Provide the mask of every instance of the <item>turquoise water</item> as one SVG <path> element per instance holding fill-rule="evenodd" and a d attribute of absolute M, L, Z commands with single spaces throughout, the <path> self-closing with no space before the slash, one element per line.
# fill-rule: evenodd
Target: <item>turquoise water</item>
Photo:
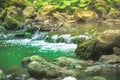
<path fill-rule="evenodd" d="M 33 55 L 39 55 L 43 57 L 48 60 L 51 60 L 57 58 L 61 56 L 64 56 L 75 57 L 74 51 L 77 46 L 76 44 L 72 44 L 60 43 L 49 43 L 45 42 L 42 40 L 33 40 L 33 41 L 30 39 L 15 39 L 11 40 L 4 40 L 0 41 L 0 66 L 3 67 L 7 67 L 20 66 L 21 64 L 21 60 L 25 57 Z"/>

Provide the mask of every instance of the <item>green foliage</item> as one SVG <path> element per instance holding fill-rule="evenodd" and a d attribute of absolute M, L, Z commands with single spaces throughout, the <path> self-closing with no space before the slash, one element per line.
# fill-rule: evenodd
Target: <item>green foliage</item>
<path fill-rule="evenodd" d="M 44 6 L 49 5 L 55 5 L 56 9 L 60 11 L 65 10 L 63 11 L 70 12 L 76 9 L 81 8 L 87 9 L 89 7 L 87 6 L 91 0 L 22 0 L 28 5 L 34 6 L 37 10 L 41 10 Z"/>
<path fill-rule="evenodd" d="M 111 7 L 118 8 L 120 9 L 120 0 L 107 0 L 108 3 Z"/>
<path fill-rule="evenodd" d="M 86 31 L 85 34 L 90 37 L 93 38 L 97 35 L 97 30 L 95 29 L 90 29 Z"/>

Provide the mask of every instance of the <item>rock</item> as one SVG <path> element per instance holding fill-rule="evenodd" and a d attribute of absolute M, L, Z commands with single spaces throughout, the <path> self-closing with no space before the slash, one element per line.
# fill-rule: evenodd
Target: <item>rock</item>
<path fill-rule="evenodd" d="M 24 21 L 24 17 L 21 9 L 17 7 L 13 6 L 9 6 L 11 7 L 8 7 L 6 16 L 5 16 L 4 20 L 4 24 L 2 25 L 6 26 L 4 27 L 10 30 L 13 30 L 18 29 L 23 27 L 23 24 L 22 24 Z"/>
<path fill-rule="evenodd" d="M 23 67 L 29 66 L 28 65 L 29 63 L 33 61 L 46 62 L 44 58 L 43 60 L 43 58 L 38 56 L 39 55 L 35 55 L 30 57 L 26 57 L 21 61 L 23 62 L 21 62 Z"/>
<path fill-rule="evenodd" d="M 113 53 L 116 55 L 120 55 L 120 48 L 116 47 L 113 48 Z"/>
<path fill-rule="evenodd" d="M 43 79 L 41 78 L 57 78 L 61 76 L 61 77 L 66 76 L 73 76 L 77 75 L 77 72 L 74 71 L 69 69 L 65 69 L 54 64 L 48 62 L 44 59 L 40 57 L 35 55 L 36 56 L 28 57 L 24 58 L 22 62 L 22 65 L 27 67 L 28 71 L 28 73 L 29 73 L 31 77 Z"/>
<path fill-rule="evenodd" d="M 95 76 L 95 78 L 94 76 L 92 80 L 106 80 L 104 77 L 100 76 Z"/>
<path fill-rule="evenodd" d="M 91 21 L 93 21 L 97 19 L 98 19 L 98 17 L 96 13 L 90 10 L 85 10 L 77 9 L 76 11 L 75 9 L 74 15 L 75 19 L 76 19 L 81 22 L 85 22 L 93 20 Z"/>
<path fill-rule="evenodd" d="M 37 80 L 33 78 L 28 78 L 30 79 L 26 79 L 29 80 Z"/>
<path fill-rule="evenodd" d="M 26 6 L 26 7 L 23 11 L 23 13 L 26 19 L 27 18 L 33 18 L 33 20 L 36 16 L 36 11 L 34 7 L 32 6 Z"/>
<path fill-rule="evenodd" d="M 24 68 L 21 69 L 17 68 L 13 67 L 15 68 L 10 68 L 5 70 L 6 76 L 6 80 L 28 80 L 26 79 L 30 76 L 29 75 L 26 69 L 25 68 L 23 69 Z"/>
<path fill-rule="evenodd" d="M 54 5 L 47 5 L 45 6 L 44 6 L 42 10 L 39 12 L 44 15 L 45 15 L 49 14 L 54 11 L 56 10 L 56 6 Z"/>
<path fill-rule="evenodd" d="M 101 22 L 104 18 L 105 20 L 106 16 L 110 9 L 110 6 L 106 4 L 108 3 L 104 0 L 93 0 L 95 1 L 91 1 L 89 4 L 89 9 L 93 10 L 98 16 L 98 20 L 99 18 L 98 22 Z"/>
<path fill-rule="evenodd" d="M 2 70 L 0 68 L 0 80 L 5 80 L 5 76 Z"/>
<path fill-rule="evenodd" d="M 118 47 L 119 49 L 120 45 L 120 42 L 119 44 L 120 40 L 120 30 L 107 30 L 105 31 L 99 35 L 95 38 L 84 42 L 81 44 L 82 43 L 78 44 L 76 51 L 76 55 L 81 58 L 85 59 L 89 59 L 98 60 L 102 54 L 103 55 L 113 54 L 113 49 L 112 51 L 113 47 Z"/>
<path fill-rule="evenodd" d="M 67 77 L 66 77 L 63 79 L 61 80 L 77 80 L 75 77 L 69 76 Z"/>
<path fill-rule="evenodd" d="M 100 65 L 94 65 L 96 66 L 91 66 L 86 68 L 85 72 L 86 72 L 89 73 L 87 72 L 91 73 L 98 72 L 102 70 L 102 66 Z"/>
<path fill-rule="evenodd" d="M 56 59 L 53 61 L 54 64 L 60 66 L 60 67 L 64 67 L 74 69 L 81 69 L 83 67 L 81 66 L 92 65 L 93 63 L 89 61 L 79 60 L 67 57 L 60 57 Z"/>
<path fill-rule="evenodd" d="M 119 25 L 120 24 L 120 20 L 118 19 L 107 19 L 104 21 L 102 22 L 105 23 L 108 25 Z"/>
<path fill-rule="evenodd" d="M 119 14 L 120 16 L 120 10 L 113 8 L 112 7 L 106 17 L 108 19 L 118 19 L 119 21 L 120 17 Z"/>
<path fill-rule="evenodd" d="M 46 62 L 40 62 L 34 61 L 28 64 L 28 73 L 29 73 L 31 77 L 38 78 L 56 78 L 62 76 L 72 76 L 76 74 L 75 71 L 71 70 L 67 70 L 53 64 Z"/>
<path fill-rule="evenodd" d="M 110 55 L 102 55 L 99 60 L 99 61 L 107 63 L 113 63 L 111 64 L 115 63 L 114 64 L 116 63 L 120 63 L 120 56 L 118 56 L 114 54 Z"/>

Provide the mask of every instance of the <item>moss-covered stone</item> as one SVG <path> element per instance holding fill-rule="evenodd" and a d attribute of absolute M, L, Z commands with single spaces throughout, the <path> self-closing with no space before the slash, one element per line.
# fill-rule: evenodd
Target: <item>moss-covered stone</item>
<path fill-rule="evenodd" d="M 28 67 L 27 65 L 28 71 L 28 72 L 30 75 L 32 77 L 40 79 L 43 78 L 56 78 L 66 76 L 73 76 L 78 75 L 76 74 L 78 73 L 73 70 L 64 69 L 58 66 L 46 61 L 46 60 L 38 56 L 31 56 L 33 57 L 28 57 L 23 59 L 23 62 L 26 63 L 27 63 Z"/>
<path fill-rule="evenodd" d="M 113 52 L 113 47 L 118 47 L 119 49 L 120 45 L 120 42 L 119 44 L 120 40 L 120 30 L 107 30 L 105 31 L 95 38 L 91 40 L 86 41 L 83 43 L 82 44 L 78 44 L 76 51 L 77 56 L 81 58 L 88 59 L 98 60 L 101 55 L 112 54 Z"/>
<path fill-rule="evenodd" d="M 34 18 L 36 15 L 36 11 L 34 7 L 32 6 L 27 6 L 23 11 L 23 13 L 26 19 L 27 18 Z"/>
<path fill-rule="evenodd" d="M 6 80 L 5 77 L 5 75 L 1 69 L 0 70 L 0 80 Z"/>
<path fill-rule="evenodd" d="M 0 26 L 0 32 L 3 31 L 5 31 L 5 28 L 2 26 Z"/>
<path fill-rule="evenodd" d="M 108 19 L 120 19 L 120 10 L 113 8 L 112 7 L 106 17 Z"/>
<path fill-rule="evenodd" d="M 97 18 L 98 20 L 98 17 L 96 13 L 90 10 L 86 10 L 78 9 L 76 11 L 75 9 L 74 15 L 75 19 L 76 19 L 80 21 L 86 22 L 87 21 L 92 21 L 90 20 L 95 21 Z"/>
<path fill-rule="evenodd" d="M 9 6 L 11 7 L 8 7 L 7 12 L 7 14 L 4 19 L 4 24 L 5 28 L 12 30 L 18 29 L 23 27 L 22 21 L 23 22 L 24 21 L 24 17 L 21 9 L 17 7 L 13 6 Z"/>

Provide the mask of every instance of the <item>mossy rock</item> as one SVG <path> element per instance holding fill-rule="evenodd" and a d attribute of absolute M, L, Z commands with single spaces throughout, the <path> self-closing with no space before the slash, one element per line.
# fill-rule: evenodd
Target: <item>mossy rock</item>
<path fill-rule="evenodd" d="M 6 29 L 13 30 L 22 28 L 23 26 L 22 22 L 24 22 L 24 17 L 21 9 L 14 6 L 10 6 L 9 8 L 8 6 L 7 13 L 7 14 L 4 19 L 4 25 Z"/>
<path fill-rule="evenodd" d="M 78 37 L 71 39 L 71 42 L 77 44 L 78 43 L 82 43 L 87 39 L 83 38 Z"/>
<path fill-rule="evenodd" d="M 3 31 L 7 30 L 4 28 L 6 27 L 1 26 L 0 27 L 0 32 Z"/>
<path fill-rule="evenodd" d="M 38 79 L 42 79 L 43 77 L 46 78 L 55 78 L 55 79 L 59 77 L 68 76 L 72 76 L 73 74 L 73 76 L 77 75 L 77 72 L 73 70 L 64 69 L 56 65 L 46 61 L 46 60 L 39 56 L 35 56 L 37 55 L 29 57 L 24 58 L 22 62 L 24 65 L 29 65 L 27 66 L 28 72 L 30 75 L 30 76 Z"/>
<path fill-rule="evenodd" d="M 93 21 L 97 19 L 98 19 L 98 17 L 96 13 L 90 10 L 86 10 L 78 9 L 74 11 L 74 16 L 76 20 L 77 18 L 77 20 L 85 22 L 93 20 L 91 21 Z"/>
<path fill-rule="evenodd" d="M 23 11 L 23 13 L 26 19 L 27 18 L 35 18 L 36 14 L 36 11 L 34 7 L 32 6 L 26 6 Z"/>
<path fill-rule="evenodd" d="M 5 77 L 5 75 L 1 69 L 0 70 L 0 80 L 6 80 Z"/>
<path fill-rule="evenodd" d="M 85 59 L 89 59 L 98 60 L 102 54 L 103 55 L 113 54 L 113 47 L 118 47 L 119 49 L 120 45 L 120 42 L 119 44 L 120 40 L 120 30 L 107 30 L 105 31 L 99 35 L 95 38 L 91 40 L 85 41 L 85 42 L 81 44 L 82 43 L 78 44 L 76 51 L 76 55 L 81 58 Z"/>
<path fill-rule="evenodd" d="M 112 7 L 106 17 L 108 19 L 120 19 L 120 10 L 113 8 Z"/>

